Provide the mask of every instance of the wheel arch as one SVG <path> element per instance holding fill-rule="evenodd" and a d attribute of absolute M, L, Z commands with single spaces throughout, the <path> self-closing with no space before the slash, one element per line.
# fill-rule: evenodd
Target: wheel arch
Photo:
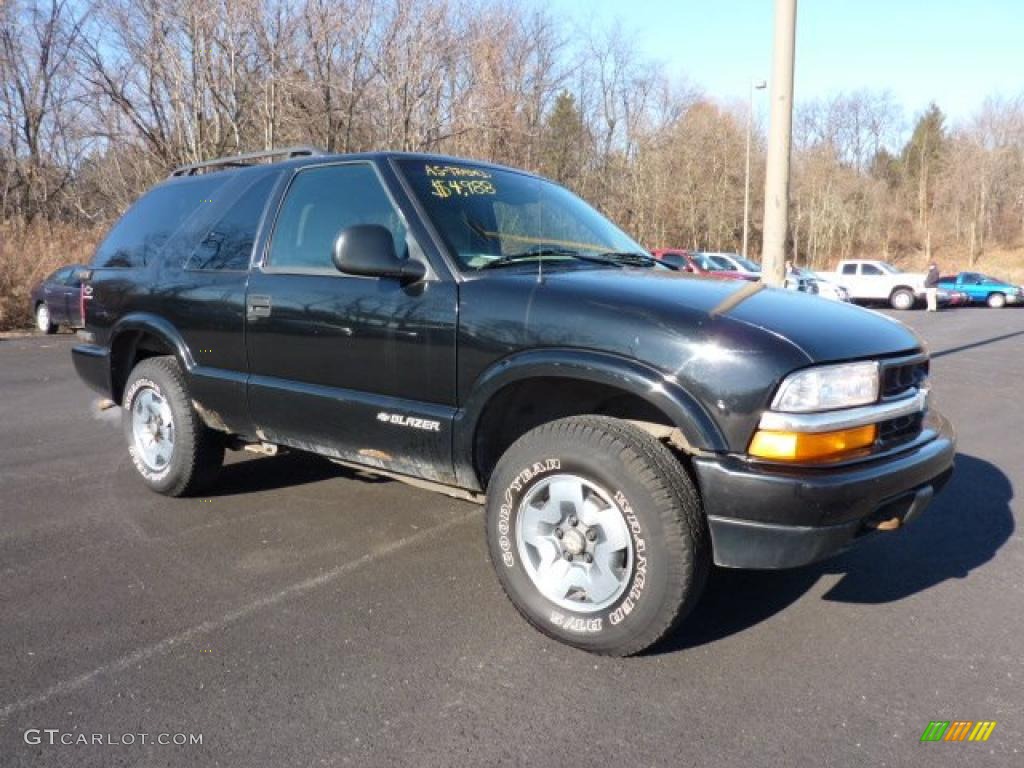
<path fill-rule="evenodd" d="M 718 427 L 706 410 L 682 385 L 653 368 L 629 359 L 604 353 L 575 350 L 543 349 L 519 353 L 495 363 L 478 378 L 457 416 L 453 433 L 453 455 L 456 473 L 461 485 L 484 490 L 494 464 L 507 447 L 525 432 L 543 423 L 567 416 L 600 413 L 639 422 L 651 427 L 667 427 L 666 432 L 677 430 L 683 444 L 693 452 L 726 450 L 726 443 Z M 548 398 L 540 409 L 523 408 L 539 395 Z"/>
<path fill-rule="evenodd" d="M 185 341 L 171 323 L 159 316 L 147 313 L 130 313 L 115 324 L 110 333 L 110 368 L 111 398 L 117 403 L 121 402 L 125 383 L 133 367 L 144 358 L 160 355 L 174 355 L 186 373 L 195 367 L 195 361 Z"/>

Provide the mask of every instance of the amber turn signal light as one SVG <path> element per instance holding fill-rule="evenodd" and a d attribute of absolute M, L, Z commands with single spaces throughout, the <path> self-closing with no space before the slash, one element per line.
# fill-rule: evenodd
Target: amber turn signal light
<path fill-rule="evenodd" d="M 784 461 L 809 461 L 832 458 L 869 446 L 877 439 L 877 426 L 873 424 L 850 429 L 819 433 L 804 433 L 800 432 L 759 430 L 754 436 L 748 451 L 750 455 L 760 458 Z"/>

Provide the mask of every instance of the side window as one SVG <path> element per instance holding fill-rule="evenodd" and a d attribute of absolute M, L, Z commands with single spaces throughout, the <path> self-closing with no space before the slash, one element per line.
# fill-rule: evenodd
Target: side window
<path fill-rule="evenodd" d="M 217 190 L 224 182 L 224 175 L 212 174 L 158 186 L 138 200 L 121 218 L 98 248 L 92 263 L 97 267 L 141 267 L 151 262 L 160 252 L 167 241 L 189 217 L 212 199 Z"/>
<path fill-rule="evenodd" d="M 842 274 L 849 275 L 855 275 L 857 270 L 857 264 L 844 264 L 842 267 Z"/>
<path fill-rule="evenodd" d="M 46 278 L 45 282 L 49 282 L 62 284 L 66 283 L 74 268 L 72 267 L 64 267 L 59 269 Z"/>
<path fill-rule="evenodd" d="M 962 282 L 970 284 L 973 283 L 978 283 L 980 279 L 980 275 L 977 273 L 971 273 L 963 273 L 962 278 Z"/>
<path fill-rule="evenodd" d="M 260 221 L 268 198 L 278 177 L 274 174 L 267 174 L 258 179 L 247 189 L 224 215 L 210 227 L 200 243 L 193 249 L 186 263 L 186 269 L 203 270 L 247 270 Z"/>
<path fill-rule="evenodd" d="M 872 276 L 885 274 L 881 269 L 873 265 L 869 264 L 862 264 L 861 267 L 861 274 L 866 275 L 872 275 Z"/>
<path fill-rule="evenodd" d="M 350 226 L 361 224 L 381 225 L 390 230 L 400 257 L 407 256 L 406 229 L 399 214 L 394 208 L 372 166 L 363 163 L 311 168 L 298 172 L 289 188 L 276 223 L 269 255 L 269 266 L 278 269 L 319 269 L 334 270 L 332 259 L 333 244 L 340 231 Z"/>

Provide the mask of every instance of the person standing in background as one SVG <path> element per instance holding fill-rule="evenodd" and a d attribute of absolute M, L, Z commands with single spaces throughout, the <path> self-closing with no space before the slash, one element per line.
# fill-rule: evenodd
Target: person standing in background
<path fill-rule="evenodd" d="M 926 291 L 927 311 L 932 312 L 938 311 L 937 300 L 938 285 L 940 278 L 940 274 L 938 269 L 936 263 L 932 262 L 929 267 L 924 283 Z"/>

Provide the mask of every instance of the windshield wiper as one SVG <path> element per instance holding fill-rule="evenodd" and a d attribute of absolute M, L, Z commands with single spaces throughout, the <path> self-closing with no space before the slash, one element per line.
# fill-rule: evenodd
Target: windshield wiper
<path fill-rule="evenodd" d="M 603 252 L 597 257 L 606 260 L 619 264 L 633 266 L 653 266 L 661 262 L 646 253 L 636 252 Z M 665 265 L 671 267 L 671 265 Z"/>
<path fill-rule="evenodd" d="M 613 258 L 607 258 L 603 255 L 599 256 L 587 255 L 571 249 L 551 247 L 543 247 L 516 254 L 506 254 L 479 267 L 482 270 L 502 267 L 527 262 L 538 259 L 542 259 L 547 256 L 565 256 L 580 261 L 603 264 L 622 269 L 623 264 Z"/>

